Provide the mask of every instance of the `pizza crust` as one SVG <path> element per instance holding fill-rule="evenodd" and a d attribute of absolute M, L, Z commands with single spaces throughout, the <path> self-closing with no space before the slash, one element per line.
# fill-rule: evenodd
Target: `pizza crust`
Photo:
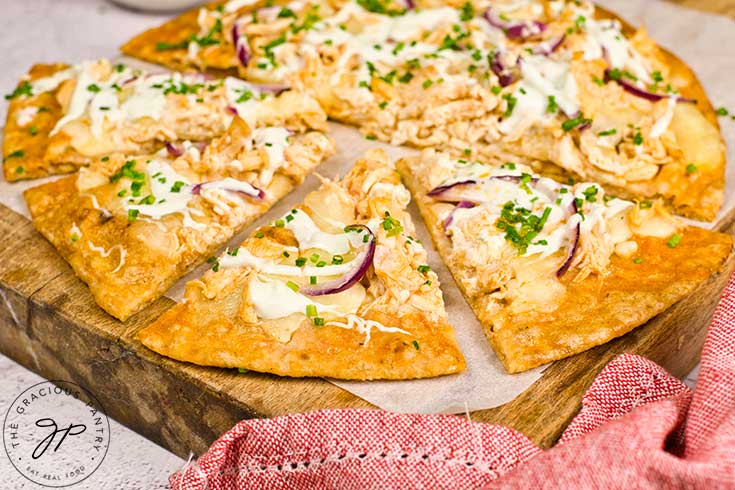
<path fill-rule="evenodd" d="M 62 109 L 55 97 L 54 92 L 46 92 L 29 97 L 17 97 L 11 100 L 8 109 L 3 138 L 3 168 L 6 181 L 12 182 L 17 180 L 41 178 L 52 174 L 73 172 L 76 168 L 73 164 L 59 162 L 51 166 L 44 159 L 45 151 L 49 141 L 49 134 L 62 115 Z M 29 71 L 27 80 L 34 80 L 46 77 L 69 67 L 64 64 L 35 64 Z M 22 113 L 32 108 L 43 108 L 43 110 L 32 115 L 30 121 L 22 125 L 18 123 Z M 19 152 L 23 152 L 21 156 L 11 156 Z"/>
<path fill-rule="evenodd" d="M 461 277 L 449 259 L 452 249 L 452 243 L 443 230 L 442 221 L 432 210 L 433 200 L 427 196 L 426 176 L 420 175 L 419 157 L 400 160 L 396 164 L 426 223 L 439 254 L 448 265 L 460 290 L 482 325 L 487 337 L 508 373 L 518 373 L 587 350 L 624 334 L 643 324 L 689 294 L 702 282 L 721 269 L 732 248 L 732 238 L 728 235 L 690 226 L 683 229 L 681 242 L 674 248 L 668 247 L 665 238 L 636 237 L 639 247 L 637 255 L 643 260 L 640 264 L 614 254 L 606 277 L 591 275 L 580 282 L 574 282 L 572 273 L 565 275 L 562 282 L 567 288 L 567 292 L 553 310 L 535 308 L 513 315 L 488 293 L 470 297 Z"/>
<path fill-rule="evenodd" d="M 657 46 L 655 56 L 668 67 L 683 96 L 697 100 L 696 111 L 680 108 L 672 125 L 678 127 L 677 135 L 686 140 L 682 144 L 682 154 L 674 157 L 675 162 L 662 165 L 654 178 L 642 181 L 626 180 L 621 183 L 620 175 L 607 173 L 588 163 L 581 176 L 571 165 L 563 165 L 558 155 L 560 142 L 548 141 L 554 148 L 546 155 L 538 155 L 538 144 L 547 134 L 528 134 L 522 143 L 502 141 L 489 145 L 466 138 L 466 134 L 492 130 L 483 127 L 481 109 L 488 105 L 470 98 L 452 101 L 462 106 L 464 129 L 458 132 L 447 126 L 421 126 L 430 113 L 447 111 L 449 106 L 423 110 L 416 121 L 402 121 L 402 128 L 393 128 L 390 121 L 364 106 L 357 106 L 354 98 L 341 87 L 332 87 L 323 67 L 318 64 L 303 71 L 298 82 L 315 95 L 331 118 L 360 127 L 362 131 L 382 139 L 420 147 L 434 147 L 459 153 L 470 147 L 477 158 L 499 157 L 514 161 L 521 159 L 543 174 L 554 175 L 565 181 L 570 177 L 595 181 L 603 185 L 613 194 L 625 198 L 663 198 L 678 215 L 712 222 L 722 205 L 724 192 L 725 148 L 714 109 L 697 77 L 685 63 L 666 49 Z M 154 48 L 158 42 L 176 42 L 199 30 L 196 8 L 138 36 L 121 48 L 125 54 L 178 69 L 194 68 L 220 74 L 224 73 L 248 77 L 250 73 L 239 66 L 233 54 L 223 60 L 213 55 L 200 66 L 186 59 L 186 50 L 158 51 Z M 596 7 L 595 17 L 616 19 L 621 22 L 625 34 L 632 37 L 636 31 L 620 17 L 604 8 Z M 386 83 L 372 90 L 395 90 Z M 458 7 L 457 2 L 438 4 L 431 2 L 432 7 L 447 5 Z M 697 167 L 697 172 L 688 172 L 687 167 L 693 164 Z M 414 123 L 418 124 L 417 129 L 409 127 Z"/>
<path fill-rule="evenodd" d="M 181 277 L 212 255 L 236 234 L 254 221 L 293 189 L 309 172 L 334 151 L 333 144 L 324 134 L 318 137 L 327 140 L 325 146 L 309 145 L 310 157 L 276 173 L 268 186 L 264 188 L 267 197 L 261 202 L 244 198 L 238 208 L 223 216 L 205 207 L 207 226 L 202 229 L 185 227 L 180 213 L 168 215 L 157 221 L 142 217 L 131 223 L 121 205 L 117 186 L 107 178 L 128 160 L 125 155 L 115 155 L 95 166 L 95 171 L 61 179 L 26 190 L 24 194 L 35 228 L 55 246 L 89 288 L 97 303 L 111 315 L 123 321 L 162 295 Z M 80 179 L 84 179 L 84 190 L 79 190 Z M 137 157 L 141 162 L 147 157 Z"/>
<path fill-rule="evenodd" d="M 380 322 L 384 326 L 399 328 L 406 333 L 372 329 L 368 336 L 354 328 L 343 328 L 331 325 L 316 327 L 304 314 L 293 314 L 282 319 L 289 327 L 287 335 L 278 335 L 256 316 L 247 321 L 238 313 L 247 307 L 245 289 L 251 269 L 219 269 L 187 285 L 186 301 L 176 306 L 137 335 L 144 345 L 165 356 L 201 365 L 246 369 L 286 376 L 318 376 L 356 380 L 422 378 L 454 373 L 464 370 L 465 363 L 446 318 L 437 277 L 430 272 L 430 283 L 422 285 L 426 277 L 415 269 L 405 270 L 397 277 L 389 270 L 379 269 L 377 252 L 369 282 L 378 281 L 388 290 L 381 296 L 408 296 L 402 301 L 364 304 L 359 318 Z M 413 226 L 404 206 L 382 207 L 380 199 L 371 202 L 372 190 L 401 184 L 384 154 L 372 153 L 364 160 L 359 161 L 342 183 L 356 202 L 370 202 L 382 209 L 370 209 L 367 216 L 359 213 L 359 221 L 389 208 L 391 216 L 399 217 L 407 233 Z M 405 235 L 401 233 L 395 249 L 385 251 L 401 261 L 407 252 Z M 409 293 L 401 281 L 418 282 L 418 292 Z M 329 183 L 315 194 L 330 202 Z M 389 240 L 378 230 L 378 247 L 388 247 Z M 258 231 L 268 237 L 281 227 L 264 227 Z M 426 308 L 407 306 L 433 300 L 434 306 Z"/>

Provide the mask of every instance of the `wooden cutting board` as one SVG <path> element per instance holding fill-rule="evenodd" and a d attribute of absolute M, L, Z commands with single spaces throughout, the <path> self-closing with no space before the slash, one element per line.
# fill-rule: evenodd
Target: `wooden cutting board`
<path fill-rule="evenodd" d="M 166 359 L 148 350 L 134 339 L 135 334 L 174 303 L 163 297 L 124 324 L 112 318 L 96 306 L 88 290 L 56 252 L 33 228 L 29 220 L 0 204 L 0 351 L 46 378 L 73 381 L 91 390 L 100 400 L 108 415 L 185 459 L 191 450 L 200 455 L 218 436 L 243 418 L 268 417 L 323 408 L 372 407 L 369 403 L 321 379 L 292 379 L 254 373 L 241 374 L 234 370 L 199 367 Z M 698 362 L 708 323 L 719 295 L 735 265 L 735 253 L 731 255 L 721 269 L 684 300 L 628 335 L 573 357 L 552 364 L 534 384 L 513 401 L 498 408 L 473 412 L 471 419 L 515 427 L 541 446 L 551 446 L 580 407 L 582 395 L 602 367 L 617 355 L 627 352 L 647 356 L 682 379 Z M 735 16 L 735 0 L 679 0 L 675 3 Z M 735 210 L 717 224 L 716 229 L 732 234 L 735 229 Z"/>

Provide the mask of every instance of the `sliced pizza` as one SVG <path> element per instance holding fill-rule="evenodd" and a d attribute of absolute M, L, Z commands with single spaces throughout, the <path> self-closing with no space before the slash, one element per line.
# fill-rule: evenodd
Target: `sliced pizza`
<path fill-rule="evenodd" d="M 3 148 L 5 177 L 9 181 L 41 177 L 46 175 L 71 172 L 94 161 L 99 157 L 117 152 L 132 155 L 153 153 L 165 145 L 185 141 L 207 141 L 224 133 L 236 114 L 253 128 L 283 126 L 291 130 L 326 129 L 326 115 L 313 98 L 302 93 L 253 85 L 234 78 L 215 80 L 199 74 L 160 73 L 152 74 L 104 60 L 84 62 L 71 67 L 64 65 L 36 65 L 13 93 L 7 96 L 10 100 Z"/>
<path fill-rule="evenodd" d="M 316 97 L 332 118 L 359 126 L 366 134 L 392 143 L 435 148 L 484 159 L 501 156 L 535 166 L 536 171 L 597 181 L 613 193 L 624 198 L 661 198 L 679 214 L 712 221 L 721 205 L 724 191 L 725 152 L 714 111 L 695 75 L 682 61 L 658 46 L 643 29 L 635 31 L 605 10 L 584 1 L 464 1 L 345 0 L 334 2 L 295 2 L 264 6 L 259 2 L 235 0 L 210 4 L 138 36 L 123 47 L 124 53 L 174 67 L 190 67 L 302 88 Z"/>
<path fill-rule="evenodd" d="M 333 141 L 321 132 L 312 132 L 296 136 L 282 126 L 252 128 L 236 116 L 227 132 L 207 145 L 185 142 L 178 147 L 170 146 L 154 155 L 126 157 L 120 154 L 100 158 L 93 166 L 82 168 L 77 175 L 64 178 L 27 190 L 24 195 L 36 229 L 55 246 L 89 288 L 98 304 L 117 319 L 124 320 L 163 294 L 181 277 L 212 254 L 294 188 L 312 169 L 335 152 Z"/>
<path fill-rule="evenodd" d="M 185 300 L 138 334 L 144 345 L 165 356 L 201 365 L 245 369 L 285 376 L 319 376 L 355 380 L 424 378 L 463 371 L 465 363 L 448 323 L 438 279 L 428 265 L 425 249 L 413 237 L 414 227 L 406 208 L 411 197 L 383 151 L 368 152 L 341 181 L 324 180 L 320 188 L 308 194 L 303 203 L 272 223 L 257 230 L 242 245 L 213 260 L 213 268 L 200 279 L 187 284 Z"/>
<path fill-rule="evenodd" d="M 512 163 L 493 165 L 455 158 L 426 149 L 421 156 L 402 160 L 396 163 L 426 222 L 436 246 L 480 322 L 492 346 L 509 373 L 516 373 L 580 352 L 623 335 L 673 305 L 722 267 L 732 248 L 731 236 L 688 225 L 671 216 L 660 201 L 643 201 L 636 203 L 608 196 L 598 184 L 590 183 L 563 184 L 534 174 L 528 166 Z"/>

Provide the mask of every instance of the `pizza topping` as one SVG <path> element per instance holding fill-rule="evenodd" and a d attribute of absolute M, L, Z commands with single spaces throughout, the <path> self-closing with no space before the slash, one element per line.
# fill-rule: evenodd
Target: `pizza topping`
<path fill-rule="evenodd" d="M 113 246 L 109 249 L 105 249 L 104 247 L 94 245 L 92 242 L 88 241 L 87 244 L 90 249 L 96 252 L 100 255 L 105 258 L 109 257 L 113 251 L 118 250 L 119 254 L 119 260 L 117 266 L 110 273 L 116 273 L 124 266 L 127 253 L 127 251 L 122 245 L 118 244 Z"/>
<path fill-rule="evenodd" d="M 542 33 L 547 29 L 547 25 L 541 22 L 534 20 L 514 21 L 508 20 L 502 15 L 495 11 L 492 7 L 488 7 L 483 16 L 488 22 L 492 26 L 502 30 L 509 39 L 524 39 L 530 37 L 536 36 Z"/>
<path fill-rule="evenodd" d="M 362 345 L 365 347 L 368 345 L 371 338 L 371 330 L 374 328 L 380 332 L 393 333 L 401 333 L 406 335 L 410 335 L 410 333 L 397 327 L 388 327 L 375 320 L 368 320 L 353 314 L 348 314 L 346 317 L 346 322 L 334 321 L 327 322 L 326 325 L 336 326 L 341 328 L 350 329 L 355 329 L 360 333 L 365 335 L 365 339 Z M 418 345 L 414 339 L 415 345 Z"/>
<path fill-rule="evenodd" d="M 16 124 L 21 127 L 24 127 L 31 123 L 38 112 L 38 108 L 34 106 L 28 106 L 21 109 L 17 111 L 16 116 Z"/>
<path fill-rule="evenodd" d="M 429 191 L 428 195 L 438 201 L 461 203 L 448 211 L 444 219 L 445 231 L 451 237 L 454 251 L 475 255 L 482 254 L 475 259 L 479 263 L 511 257 L 507 250 L 510 246 L 518 257 L 544 257 L 556 256 L 558 251 L 565 247 L 567 252 L 555 271 L 560 278 L 575 264 L 581 268 L 595 256 L 594 265 L 608 260 L 616 244 L 629 240 L 631 233 L 625 218 L 633 206 L 630 202 L 617 199 L 607 199 L 602 189 L 594 184 L 561 185 L 552 180 L 533 175 L 522 166 L 514 164 L 515 174 L 503 175 L 507 168 L 492 168 L 478 164 L 457 163 L 453 177 L 447 183 Z M 589 251 L 590 242 L 608 244 Z M 585 256 L 581 258 L 577 255 L 579 250 L 584 250 L 586 244 Z M 484 173 L 484 177 L 467 179 L 467 175 L 478 176 Z"/>
<path fill-rule="evenodd" d="M 319 302 L 294 289 L 282 281 L 259 276 L 249 286 L 249 298 L 259 318 L 266 320 L 283 318 L 293 314 L 306 314 L 308 307 L 311 312 L 322 315 L 326 313 L 336 316 L 342 316 L 356 312 L 364 297 L 364 288 L 351 288 L 348 292 L 340 293 L 330 298 L 331 302 Z"/>
<path fill-rule="evenodd" d="M 341 277 L 322 283 L 317 286 L 316 280 L 310 281 L 310 285 L 301 288 L 301 293 L 311 296 L 329 295 L 341 292 L 351 287 L 359 281 L 366 273 L 368 269 L 372 264 L 376 246 L 376 241 L 375 237 L 368 227 L 364 225 L 352 225 L 346 229 L 357 231 L 361 230 L 363 234 L 363 238 L 368 237 L 367 244 L 355 258 L 350 263 L 353 267 Z M 340 256 L 334 256 L 339 258 L 338 262 L 342 264 L 343 258 Z"/>
<path fill-rule="evenodd" d="M 291 230 L 299 243 L 299 247 L 303 250 L 308 249 L 317 249 L 326 251 L 332 254 L 345 254 L 350 251 L 353 247 L 361 246 L 364 236 L 356 231 L 362 228 L 345 228 L 345 232 L 337 234 L 333 234 L 322 231 L 307 213 L 301 210 L 294 210 L 285 216 L 285 228 Z"/>
<path fill-rule="evenodd" d="M 241 31 L 238 23 L 236 20 L 232 28 L 232 36 L 236 51 L 236 56 L 243 67 L 247 67 L 252 56 L 247 38 Z"/>

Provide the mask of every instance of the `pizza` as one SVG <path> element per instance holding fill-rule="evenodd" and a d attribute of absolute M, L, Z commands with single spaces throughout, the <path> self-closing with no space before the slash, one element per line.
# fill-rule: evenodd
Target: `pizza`
<path fill-rule="evenodd" d="M 531 167 L 509 162 L 486 163 L 453 157 L 445 153 L 425 149 L 421 156 L 400 160 L 397 165 L 422 214 L 438 250 L 483 327 L 492 346 L 509 373 L 516 373 L 583 351 L 627 333 L 673 305 L 722 267 L 732 248 L 732 237 L 686 224 L 672 216 L 660 200 L 633 202 L 609 196 L 599 184 L 582 182 L 566 185 L 533 173 Z"/>
<path fill-rule="evenodd" d="M 312 170 L 335 151 L 333 140 L 317 130 L 295 135 L 283 126 L 266 126 L 253 129 L 236 115 L 226 133 L 206 144 L 186 141 L 153 154 L 128 156 L 118 153 L 98 158 L 92 165 L 80 169 L 77 175 L 62 178 L 27 190 L 24 195 L 36 229 L 55 246 L 89 288 L 97 303 L 111 315 L 123 321 L 162 295 L 180 278 L 211 255 L 293 189 Z"/>
<path fill-rule="evenodd" d="M 610 13 L 583 0 L 459 1 L 340 0 L 327 2 L 259 2 L 234 0 L 212 4 L 186 13 L 127 42 L 123 53 L 178 69 L 191 68 L 239 77 L 254 81 L 296 87 L 314 96 L 331 118 L 359 127 L 367 136 L 392 143 L 440 149 L 461 156 L 485 160 L 498 157 L 532 166 L 535 170 L 563 181 L 569 178 L 599 182 L 612 195 L 629 199 L 660 199 L 676 213 L 696 219 L 713 220 L 723 201 L 725 153 L 714 111 L 694 73 L 683 62 L 656 44 L 643 29 L 634 30 Z"/>
<path fill-rule="evenodd" d="M 215 80 L 200 74 L 161 73 L 152 74 L 103 59 L 83 62 L 73 66 L 61 65 L 35 65 L 14 92 L 5 97 L 10 100 L 3 145 L 5 178 L 9 181 L 37 178 L 52 174 L 69 173 L 102 157 L 115 153 L 134 155 L 153 153 L 166 145 L 184 141 L 205 142 L 224 133 L 236 115 L 245 120 L 251 128 L 283 126 L 291 130 L 326 129 L 326 115 L 312 97 L 293 91 L 274 90 L 270 87 L 256 86 L 234 78 Z"/>
<path fill-rule="evenodd" d="M 187 283 L 185 301 L 172 308 L 137 335 L 144 345 L 163 355 L 201 365 L 244 369 L 286 376 L 318 376 L 354 380 L 424 378 L 463 371 L 465 363 L 448 322 L 437 275 L 429 268 L 425 248 L 415 239 L 414 227 L 406 208 L 411 198 L 394 167 L 381 150 L 372 150 L 341 180 L 323 180 L 321 187 L 305 196 L 304 202 L 270 224 L 259 228 L 239 246 L 212 260 L 212 268 L 199 279 Z"/>

